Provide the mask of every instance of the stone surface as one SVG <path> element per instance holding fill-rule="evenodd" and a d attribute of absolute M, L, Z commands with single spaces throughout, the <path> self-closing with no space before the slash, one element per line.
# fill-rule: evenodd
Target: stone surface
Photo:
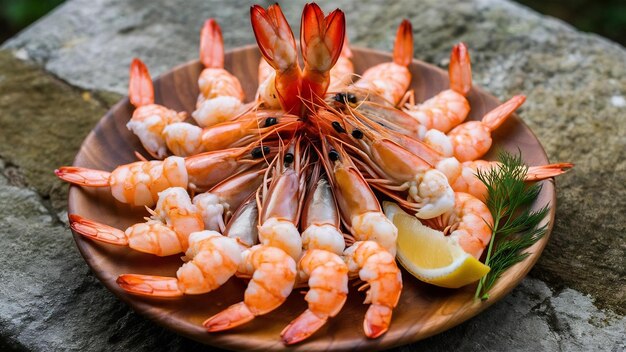
<path fill-rule="evenodd" d="M 501 0 L 400 1 L 385 5 L 381 2 L 346 0 L 320 3 L 327 10 L 337 6 L 346 11 L 351 43 L 390 51 L 397 24 L 404 16 L 414 23 L 415 57 L 446 67 L 450 47 L 459 40 L 468 43 L 473 63 L 474 82 L 503 99 L 522 92 L 529 97 L 520 114 L 540 139 L 552 160 L 576 162 L 576 170 L 559 178 L 557 218 L 551 240 L 532 274 L 510 295 L 479 316 L 444 333 L 398 350 L 539 350 L 620 351 L 626 349 L 626 230 L 626 123 L 626 49 L 592 35 L 582 34 L 562 23 Z M 0 258 L 0 349 L 36 350 L 196 350 L 202 346 L 167 331 L 136 315 L 99 284 L 81 259 L 64 224 L 65 190 L 50 172 L 59 165 L 70 163 L 82 140 L 104 111 L 126 91 L 128 64 L 133 56 L 144 58 L 154 76 L 197 56 L 198 29 L 205 18 L 216 17 L 222 26 L 227 47 L 253 43 L 247 15 L 250 2 L 173 1 L 71 0 L 7 43 L 0 55 Z M 283 4 L 289 21 L 296 25 L 303 1 Z M 49 73 L 13 57 L 34 61 Z"/>

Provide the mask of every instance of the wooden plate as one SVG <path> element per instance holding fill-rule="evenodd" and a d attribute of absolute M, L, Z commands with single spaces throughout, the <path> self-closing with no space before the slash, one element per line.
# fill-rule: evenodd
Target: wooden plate
<path fill-rule="evenodd" d="M 279 337 L 281 330 L 307 307 L 301 293 L 295 291 L 280 308 L 241 327 L 222 333 L 207 333 L 200 325 L 206 318 L 243 299 L 245 282 L 234 278 L 212 293 L 173 300 L 157 300 L 128 295 L 114 282 L 121 273 L 135 273 L 173 276 L 182 263 L 178 256 L 161 258 L 136 252 L 129 249 L 98 243 L 74 234 L 74 238 L 81 253 L 95 274 L 105 286 L 134 309 L 157 323 L 188 337 L 204 343 L 230 349 L 276 350 L 285 348 Z M 490 299 L 483 302 L 473 298 L 475 284 L 456 290 L 438 288 L 421 283 L 403 271 L 404 288 L 389 331 L 380 338 L 372 340 L 363 336 L 362 321 L 367 307 L 362 304 L 365 295 L 352 289 L 348 301 L 341 312 L 308 340 L 291 348 L 295 350 L 362 349 L 377 350 L 414 342 L 446 330 L 476 315 L 511 291 L 522 279 L 536 262 L 548 240 L 547 235 L 530 249 L 531 254 L 526 260 L 509 270 L 492 290 Z M 136 138 L 125 126 L 133 110 L 126 97 L 112 108 L 100 121 L 84 142 L 75 160 L 74 165 L 111 171 L 118 165 L 136 161 L 133 152 L 137 150 L 147 155 Z M 121 229 L 140 221 L 147 214 L 144 209 L 130 207 L 115 201 L 105 188 L 98 190 L 70 187 L 68 211 Z M 192 112 L 198 92 L 196 81 L 202 68 L 199 62 L 195 61 L 178 67 L 155 81 L 156 102 L 173 109 Z M 495 144 L 512 152 L 521 151 L 527 165 L 540 165 L 548 163 L 548 159 L 540 143 L 527 126 L 514 115 L 494 133 Z M 241 80 L 248 100 L 252 99 L 257 86 L 256 77 L 259 52 L 254 45 L 230 51 L 225 58 L 225 67 Z M 412 86 L 419 102 L 448 88 L 447 72 L 423 62 L 415 61 L 409 66 L 413 75 Z M 476 120 L 499 104 L 499 100 L 475 87 L 468 96 L 472 109 L 469 119 Z M 364 49 L 353 48 L 356 73 L 361 73 L 370 66 L 390 60 L 390 54 Z M 546 181 L 535 207 L 551 204 L 548 220 L 554 219 L 556 197 L 553 181 Z"/>

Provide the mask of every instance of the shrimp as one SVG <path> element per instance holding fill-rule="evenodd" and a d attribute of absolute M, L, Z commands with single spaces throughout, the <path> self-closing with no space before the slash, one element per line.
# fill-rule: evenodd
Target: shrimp
<path fill-rule="evenodd" d="M 313 103 L 321 102 L 328 88 L 331 78 L 330 71 L 337 61 L 341 53 L 345 34 L 345 17 L 343 12 L 337 8 L 325 17 L 323 12 L 316 3 L 305 4 L 302 15 L 300 38 L 301 50 L 304 61 L 304 69 L 302 73 L 302 88 L 301 95 L 304 100 L 311 102 L 307 105 L 310 110 L 314 109 Z"/>
<path fill-rule="evenodd" d="M 483 172 L 487 172 L 494 168 L 499 168 L 501 164 L 496 161 L 477 160 L 460 163 L 458 160 L 452 157 L 442 159 L 437 165 L 437 169 L 444 173 L 448 179 L 452 188 L 456 192 L 463 192 L 468 193 L 484 202 L 486 201 L 487 194 L 487 190 L 486 186 L 477 176 L 478 171 Z M 575 165 L 569 163 L 558 163 L 545 165 L 529 167 L 524 180 L 529 182 L 542 180 L 560 175 L 566 172 Z"/>
<path fill-rule="evenodd" d="M 402 278 L 401 273 L 395 261 L 395 257 L 374 241 L 358 241 L 344 251 L 344 257 L 351 275 L 358 274 L 359 278 L 367 283 L 368 290 L 366 294 L 365 304 L 371 304 L 366 313 L 363 325 L 365 334 L 368 338 L 377 338 L 387 331 L 391 322 L 393 309 L 397 306 L 402 288 Z"/>
<path fill-rule="evenodd" d="M 252 277 L 244 293 L 244 300 L 229 307 L 206 320 L 203 324 L 207 331 L 212 332 L 227 330 L 249 322 L 256 316 L 267 314 L 281 305 L 292 291 L 296 277 L 296 263 L 292 257 L 279 248 L 263 245 L 256 245 L 242 253 L 242 259 L 238 268 L 238 273 Z"/>
<path fill-rule="evenodd" d="M 266 169 L 261 169 L 244 172 L 233 176 L 221 182 L 215 186 L 208 192 L 199 194 L 194 197 L 193 202 L 198 209 L 204 222 L 205 229 L 210 230 L 223 232 L 225 228 L 225 224 L 235 210 L 251 195 L 255 193 L 264 180 Z"/>
<path fill-rule="evenodd" d="M 352 162 L 350 158 L 340 145 L 334 145 L 322 136 L 322 151 L 316 149 L 324 166 L 337 201 L 343 222 L 357 241 L 366 240 L 375 241 L 388 251 L 395 256 L 396 248 L 397 229 L 390 220 L 386 218 L 381 209 L 380 204 L 363 176 Z M 334 148 L 329 150 L 328 144 Z"/>
<path fill-rule="evenodd" d="M 242 112 L 244 93 L 239 80 L 233 75 L 224 69 L 224 50 L 221 30 L 215 19 L 208 19 L 201 30 L 200 41 L 200 60 L 205 67 L 198 79 L 198 84 L 200 91 L 196 105 L 196 110 L 191 114 L 195 121 L 202 127 L 208 127 L 221 122 L 228 121 Z"/>
<path fill-rule="evenodd" d="M 110 187 L 112 196 L 120 202 L 138 206 L 153 206 L 158 199 L 159 192 L 171 187 L 181 187 L 186 190 L 189 179 L 185 161 L 182 157 L 170 156 L 161 161 L 140 161 L 120 166 L 111 172 L 95 170 L 79 167 L 62 167 L 55 170 L 55 174 L 64 181 L 74 184 L 89 187 Z"/>
<path fill-rule="evenodd" d="M 148 153 L 158 159 L 162 159 L 167 156 L 167 148 L 162 135 L 165 127 L 172 123 L 184 121 L 187 117 L 187 114 L 183 112 L 179 113 L 175 111 L 154 103 L 154 90 L 152 81 L 147 68 L 141 60 L 134 58 L 130 67 L 129 94 L 130 103 L 136 107 L 131 118 L 126 126 L 130 130 L 137 136 Z"/>
<path fill-rule="evenodd" d="M 279 98 L 280 104 L 284 111 L 298 115 L 302 112 L 302 103 L 300 99 L 301 77 L 301 70 L 298 63 L 297 50 L 294 35 L 279 5 L 275 4 L 265 9 L 258 5 L 252 5 L 250 12 L 252 26 L 258 46 L 267 63 L 274 68 L 273 87 L 275 94 Z"/>
<path fill-rule="evenodd" d="M 86 237 L 102 242 L 116 245 L 127 246 L 137 251 L 161 256 L 168 256 L 185 251 L 188 247 L 188 238 L 192 232 L 204 230 L 204 224 L 200 215 L 184 188 L 178 187 L 173 187 L 160 192 L 158 201 L 154 210 L 148 209 L 152 216 L 144 223 L 134 224 L 124 231 L 86 219 L 76 214 L 69 214 L 70 227 L 76 232 Z"/>
<path fill-rule="evenodd" d="M 410 84 L 411 80 L 411 75 L 408 66 L 411 62 L 413 54 L 413 42 L 412 25 L 407 19 L 403 20 L 398 29 L 394 46 L 393 61 L 388 63 L 383 63 L 372 67 L 366 70 L 361 77 L 353 86 L 354 87 L 366 90 L 382 97 L 389 103 L 396 105 L 404 95 Z"/>
<path fill-rule="evenodd" d="M 311 249 L 306 252 L 298 263 L 298 272 L 302 281 L 307 280 L 310 288 L 305 297 L 308 304 L 308 309 L 286 326 L 281 333 L 282 340 L 286 344 L 293 344 L 301 341 L 312 335 L 324 325 L 328 319 L 335 316 L 339 313 L 347 299 L 348 289 L 348 267 L 339 255 L 320 249 Z"/>
<path fill-rule="evenodd" d="M 340 230 L 340 220 L 336 204 L 331 187 L 326 179 L 320 177 L 319 163 L 317 163 L 312 175 L 311 186 L 308 191 L 304 204 L 300 222 L 303 229 L 302 236 L 302 242 L 304 250 L 311 249 L 322 249 L 340 255 L 342 254 L 345 247 L 345 242 L 344 237 Z"/>
<path fill-rule="evenodd" d="M 262 103 L 264 108 L 273 109 L 281 109 L 281 103 L 277 92 L 275 84 L 276 73 L 273 67 L 269 65 L 265 59 L 262 56 L 259 61 L 258 74 L 258 80 L 259 84 L 257 89 L 256 100 Z"/>
<path fill-rule="evenodd" d="M 241 252 L 235 239 L 223 236 L 215 231 L 205 230 L 191 233 L 189 237 L 189 245 L 184 257 L 187 261 L 178 270 L 175 277 L 171 277 L 135 274 L 123 274 L 118 277 L 117 284 L 128 293 L 141 296 L 164 298 L 178 297 L 185 295 L 203 294 L 217 289 L 235 274 L 241 262 Z"/>
<path fill-rule="evenodd" d="M 372 129 L 349 115 L 343 115 L 343 120 L 348 128 L 347 133 L 353 144 L 343 143 L 353 152 L 360 156 L 369 174 L 373 177 L 367 181 L 384 193 L 396 198 L 392 193 L 398 191 L 402 192 L 407 191 L 408 195 L 407 200 L 398 200 L 405 206 L 416 212 L 415 216 L 419 218 L 430 218 L 435 217 L 452 208 L 454 196 L 451 188 L 444 174 L 437 170 L 430 164 L 395 142 L 377 131 L 382 131 L 381 126 L 376 126 Z M 318 113 L 318 117 L 328 119 L 333 115 Z"/>
<path fill-rule="evenodd" d="M 475 160 L 483 156 L 489 149 L 492 143 L 491 132 L 497 128 L 518 108 L 525 102 L 525 96 L 519 94 L 486 114 L 481 121 L 469 121 L 459 125 L 454 128 L 446 135 L 436 130 L 430 130 L 425 134 L 424 142 L 439 152 L 444 156 L 453 156 L 461 162 Z"/>
<path fill-rule="evenodd" d="M 345 35 L 343 46 L 341 52 L 337 61 L 330 71 L 330 84 L 328 88 L 328 92 L 336 92 L 344 88 L 351 83 L 354 72 L 354 66 L 351 60 L 353 56 L 351 49 L 349 47 L 348 37 Z"/>
<path fill-rule="evenodd" d="M 254 245 L 258 244 L 258 230 L 257 226 L 258 220 L 258 209 L 256 201 L 255 194 L 253 194 L 239 206 L 239 207 L 233 214 L 231 219 L 226 226 L 223 232 L 223 235 L 236 239 L 242 251 Z"/>
<path fill-rule="evenodd" d="M 308 150 L 301 151 L 301 138 L 293 138 L 287 147 L 282 150 L 274 161 L 274 166 L 268 170 L 265 178 L 269 178 L 271 170 L 271 185 L 262 187 L 262 194 L 259 207 L 260 211 L 259 239 L 261 244 L 280 248 L 295 259 L 299 259 L 302 251 L 302 240 L 297 225 L 300 215 L 305 189 L 306 170 L 308 162 Z"/>
<path fill-rule="evenodd" d="M 231 175 L 251 168 L 265 161 L 264 157 L 272 156 L 277 149 L 266 146 L 235 148 L 200 154 L 185 159 L 175 156 L 171 156 L 161 161 L 140 161 L 119 166 L 111 172 L 96 170 L 80 167 L 61 167 L 54 171 L 58 178 L 70 183 L 86 187 L 110 187 L 112 196 L 120 202 L 138 206 L 152 206 L 157 202 L 159 192 L 171 187 L 180 187 L 194 191 L 203 191 L 212 187 L 224 179 L 225 175 Z"/>
<path fill-rule="evenodd" d="M 454 127 L 464 121 L 470 110 L 469 101 L 465 98 L 471 89 L 471 67 L 470 58 L 466 47 L 464 43 L 459 43 L 453 47 L 450 56 L 449 73 L 450 85 L 450 89 L 445 90 L 420 104 L 415 104 L 413 94 L 409 94 L 409 102 L 401 109 L 413 117 L 423 126 L 428 129 L 435 129 L 445 133 L 449 131 Z"/>
<path fill-rule="evenodd" d="M 479 199 L 467 193 L 459 192 L 455 192 L 455 204 L 452 210 L 435 219 L 423 220 L 422 222 L 428 226 L 437 230 L 443 231 L 445 235 L 456 240 L 463 250 L 477 259 L 479 259 L 485 247 L 488 245 L 491 238 L 491 228 L 493 225 L 493 218 L 487 206 Z"/>
<path fill-rule="evenodd" d="M 168 147 L 175 155 L 184 156 L 194 155 L 203 152 L 243 146 L 247 145 L 255 140 L 262 139 L 264 134 L 273 134 L 278 131 L 288 128 L 298 128 L 298 118 L 292 115 L 282 114 L 272 116 L 268 113 L 251 114 L 244 118 L 239 118 L 234 121 L 223 122 L 204 129 L 185 122 L 174 123 L 166 127 L 163 131 L 164 138 Z"/>

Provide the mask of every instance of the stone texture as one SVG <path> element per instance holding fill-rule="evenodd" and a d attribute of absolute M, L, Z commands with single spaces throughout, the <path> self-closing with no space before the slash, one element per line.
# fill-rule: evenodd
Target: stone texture
<path fill-rule="evenodd" d="M 467 43 L 472 53 L 474 82 L 503 99 L 522 92 L 529 97 L 520 114 L 540 139 L 552 160 L 576 162 L 576 170 L 559 178 L 557 218 L 549 245 L 531 275 L 510 295 L 479 316 L 447 332 L 399 350 L 533 350 L 624 351 L 626 341 L 626 238 L 626 131 L 626 49 L 592 35 L 582 34 L 562 23 L 502 0 L 399 1 L 387 4 L 371 1 L 320 1 L 325 10 L 338 6 L 346 12 L 352 43 L 390 51 L 398 21 L 405 16 L 413 21 L 416 41 L 415 57 L 446 67 L 450 47 L 459 40 Z M 198 29 L 205 18 L 215 16 L 223 27 L 227 48 L 254 42 L 248 23 L 248 1 L 172 1 L 72 0 L 3 45 L 17 57 L 34 61 L 51 75 L 0 50 L 0 257 L 0 349 L 51 350 L 199 350 L 200 345 L 171 333 L 134 314 L 97 282 L 81 259 L 63 222 L 66 190 L 52 175 L 52 168 L 71 162 L 82 140 L 104 111 L 126 91 L 128 64 L 133 56 L 144 58 L 154 76 L 197 56 Z M 296 25 L 303 1 L 282 4 L 290 22 Z"/>

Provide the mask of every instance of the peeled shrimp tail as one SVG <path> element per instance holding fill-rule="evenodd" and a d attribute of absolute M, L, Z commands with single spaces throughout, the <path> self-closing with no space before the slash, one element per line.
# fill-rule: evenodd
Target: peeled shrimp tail
<path fill-rule="evenodd" d="M 62 180 L 77 185 L 92 187 L 109 187 L 109 180 L 111 173 L 104 171 L 96 170 L 80 167 L 64 166 L 54 171 L 56 176 Z"/>
<path fill-rule="evenodd" d="M 145 64 L 137 58 L 133 58 L 130 68 L 129 93 L 129 98 L 132 105 L 136 107 L 139 107 L 147 105 L 154 104 L 154 90 L 152 81 L 148 70 Z"/>
<path fill-rule="evenodd" d="M 506 102 L 497 107 L 485 115 L 481 121 L 483 125 L 484 125 L 491 131 L 495 130 L 516 110 L 526 101 L 526 97 L 522 95 L 518 95 L 513 97 Z"/>
<path fill-rule="evenodd" d="M 395 43 L 394 42 L 393 58 L 393 62 L 401 66 L 408 66 L 411 62 L 413 55 L 413 39 L 412 26 L 409 20 L 404 19 L 399 27 L 397 31 Z"/>
<path fill-rule="evenodd" d="M 69 214 L 70 228 L 74 231 L 84 236 L 95 240 L 101 242 L 117 245 L 128 245 L 128 240 L 124 232 L 124 231 L 102 224 L 90 220 L 82 217 L 76 214 Z"/>
<path fill-rule="evenodd" d="M 454 46 L 450 56 L 449 73 L 450 85 L 450 89 L 464 96 L 468 94 L 472 86 L 472 82 L 471 63 L 467 47 L 464 43 L 459 43 Z"/>
<path fill-rule="evenodd" d="M 205 21 L 204 25 L 201 31 L 200 40 L 200 53 L 199 51 L 200 60 L 206 68 L 224 68 L 224 50 L 222 34 L 219 26 L 215 20 L 211 18 Z"/>
<path fill-rule="evenodd" d="M 528 172 L 525 178 L 525 181 L 537 181 L 542 180 L 553 177 L 563 174 L 567 172 L 574 167 L 574 163 L 555 163 L 557 164 L 552 164 L 540 166 L 535 166 L 529 167 Z"/>

